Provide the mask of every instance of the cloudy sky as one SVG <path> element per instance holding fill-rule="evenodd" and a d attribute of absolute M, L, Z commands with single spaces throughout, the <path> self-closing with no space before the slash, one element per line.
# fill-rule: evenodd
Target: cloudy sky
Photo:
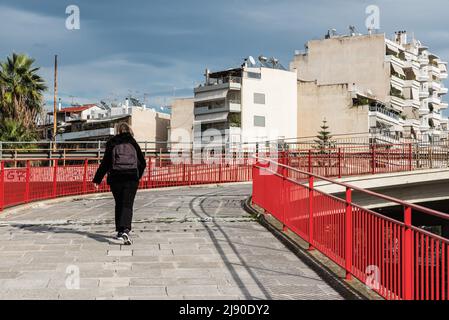
<path fill-rule="evenodd" d="M 205 67 L 214 70 L 236 66 L 248 55 L 257 56 L 261 54 L 278 57 L 287 67 L 295 49 L 303 50 L 306 40 L 321 38 L 329 28 L 336 28 L 338 33 L 347 33 L 348 25 L 355 25 L 359 32 L 365 33 L 366 6 L 377 5 L 380 9 L 380 31 L 390 36 L 397 30 L 406 30 L 412 33 L 445 61 L 449 60 L 449 28 L 447 0 L 331 0 L 221 0 L 130 0 L 126 1 L 110 0 L 106 1 L 20 0 L 2 0 L 0 4 L 0 60 L 14 51 L 27 53 L 36 59 L 36 64 L 41 67 L 41 73 L 52 87 L 54 53 L 59 55 L 59 92 L 64 104 L 69 104 L 73 101 L 81 103 L 120 99 L 130 93 L 141 99 L 146 95 L 148 104 L 157 105 L 167 103 L 174 96 L 191 96 L 193 87 L 202 81 Z M 80 30 L 66 30 L 66 8 L 70 5 L 77 5 L 80 10 Z M 50 90 L 45 96 L 50 102 L 53 96 Z"/>

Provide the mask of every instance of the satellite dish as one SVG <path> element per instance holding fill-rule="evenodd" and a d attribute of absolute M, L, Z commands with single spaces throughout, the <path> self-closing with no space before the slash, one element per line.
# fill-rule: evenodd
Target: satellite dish
<path fill-rule="evenodd" d="M 264 56 L 263 57 L 262 55 L 258 57 L 259 61 L 263 63 L 267 62 L 268 59 Z"/>
<path fill-rule="evenodd" d="M 253 66 L 256 65 L 256 62 L 253 56 L 249 56 L 248 59 L 252 66 L 253 64 Z"/>

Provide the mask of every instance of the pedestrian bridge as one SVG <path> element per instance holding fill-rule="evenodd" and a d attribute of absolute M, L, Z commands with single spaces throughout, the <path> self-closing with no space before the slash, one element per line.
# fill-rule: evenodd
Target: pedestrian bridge
<path fill-rule="evenodd" d="M 152 289 L 157 297 L 193 297 L 202 285 L 210 289 L 206 297 L 261 298 L 317 297 L 338 298 L 348 296 L 348 291 L 340 290 L 344 285 L 329 287 L 324 278 L 313 270 L 304 271 L 304 260 L 299 260 L 239 206 L 241 201 L 251 195 L 253 208 L 274 218 L 286 233 L 292 233 L 306 243 L 311 251 L 319 252 L 344 272 L 348 284 L 355 278 L 366 284 L 381 297 L 388 299 L 449 299 L 449 241 L 439 233 L 433 233 L 416 224 L 416 215 L 425 215 L 448 221 L 447 214 L 433 210 L 361 187 L 336 180 L 340 176 L 366 175 L 369 182 L 369 174 L 379 174 L 379 179 L 371 177 L 372 186 L 383 181 L 393 188 L 395 179 L 380 174 L 402 172 L 404 180 L 417 179 L 424 183 L 428 176 L 445 177 L 445 171 L 421 173 L 423 155 L 417 160 L 409 148 L 405 150 L 409 157 L 403 158 L 403 153 L 376 149 L 360 158 L 361 153 L 324 153 L 284 154 L 278 160 L 258 158 L 229 159 L 212 163 L 176 163 L 157 157 L 150 157 L 140 188 L 150 190 L 140 191 L 136 206 L 136 245 L 123 248 L 112 240 L 107 216 L 112 212 L 112 198 L 106 193 L 78 199 L 80 195 L 110 191 L 104 182 L 97 191 L 90 182 L 98 164 L 98 159 L 57 159 L 9 160 L 0 162 L 0 209 L 9 208 L 1 217 L 4 239 L 1 254 L 9 259 L 2 259 L 4 275 L 1 288 L 6 288 L 4 294 L 21 295 L 22 289 L 31 289 L 28 294 L 40 296 L 37 290 L 55 288 L 45 292 L 57 298 L 66 298 L 82 292 L 60 289 L 61 281 L 67 280 L 65 272 L 55 273 L 63 278 L 54 279 L 51 275 L 62 269 L 83 279 L 80 263 L 94 262 L 84 281 L 94 298 L 151 296 Z M 399 217 L 392 219 L 354 201 L 359 195 L 376 198 L 378 202 L 393 203 L 401 208 Z M 231 185 L 222 186 L 223 193 L 202 189 L 196 185 L 253 181 L 243 190 Z M 301 281 L 276 281 L 278 275 L 297 276 L 297 271 L 289 270 L 292 260 L 306 273 Z M 197 277 L 186 271 L 171 271 L 177 268 L 192 269 L 207 280 L 183 280 Z M 234 280 L 227 279 L 223 289 L 214 273 L 231 275 Z M 158 193 L 167 195 L 139 202 L 140 194 L 153 195 Z M 269 260 L 251 256 L 259 248 Z M 152 277 L 148 269 L 155 269 L 156 281 L 144 280 Z M 274 276 L 263 281 L 258 277 L 265 272 Z M 244 288 L 252 285 L 261 290 L 258 294 Z M 197 260 L 187 257 L 193 246 Z M 58 201 L 63 196 L 76 196 L 70 201 Z M 184 187 L 175 192 L 160 187 Z M 246 273 L 247 283 L 239 277 L 239 271 Z M 146 288 L 120 290 L 119 288 L 135 286 Z M 196 288 L 182 289 L 184 282 Z M 169 282 L 170 275 L 174 275 L 178 282 Z M 439 157 L 438 164 L 446 163 L 446 158 Z M 196 231 L 206 238 L 197 240 Z M 306 279 L 319 281 L 310 286 Z M 176 230 L 170 238 L 172 226 Z M 270 270 L 270 264 L 278 267 Z"/>
<path fill-rule="evenodd" d="M 242 208 L 242 202 L 251 195 L 251 184 L 247 183 L 144 190 L 139 191 L 136 198 L 133 230 L 132 234 L 134 242 L 133 246 L 125 246 L 114 240 L 113 199 L 109 193 L 70 197 L 35 203 L 10 209 L 0 216 L 0 299 L 224 299 L 343 299 L 349 296 L 330 285 L 307 264 L 300 259 Z M 78 282 L 72 280 L 78 275 Z"/>

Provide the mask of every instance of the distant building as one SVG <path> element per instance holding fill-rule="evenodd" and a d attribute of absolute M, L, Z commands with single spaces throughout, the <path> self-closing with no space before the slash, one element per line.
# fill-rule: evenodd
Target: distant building
<path fill-rule="evenodd" d="M 166 142 L 168 139 L 168 128 L 170 124 L 170 115 L 153 110 L 144 106 L 130 106 L 128 102 L 117 107 L 109 108 L 103 108 L 93 105 L 76 106 L 61 109 L 57 112 L 58 130 L 56 140 L 60 142 L 67 141 L 91 141 L 106 140 L 115 135 L 115 126 L 121 122 L 125 122 L 132 126 L 135 138 L 138 142 L 142 142 L 141 147 L 145 146 L 144 141 L 148 142 L 145 147 L 158 151 L 166 151 Z M 53 123 L 52 111 L 49 114 L 49 122 L 45 125 L 44 138 L 51 139 L 53 127 Z"/>
<path fill-rule="evenodd" d="M 224 143 L 253 142 L 296 137 L 297 131 L 296 123 L 297 111 L 297 99 L 296 74 L 283 68 L 275 58 L 268 59 L 261 56 L 258 63 L 251 57 L 240 67 L 221 71 L 213 72 L 206 70 L 204 83 L 194 89 L 194 144 L 205 143 L 219 139 Z"/>
<path fill-rule="evenodd" d="M 339 36 L 328 35 L 325 39 L 308 41 L 306 53 L 296 53 L 290 65 L 290 70 L 296 70 L 298 78 L 298 136 L 315 136 L 324 117 L 334 134 L 360 133 L 364 132 L 379 133 L 399 139 L 403 137 L 420 138 L 426 141 L 436 141 L 447 138 L 447 121 L 440 112 L 449 106 L 441 99 L 449 90 L 443 86 L 442 80 L 447 78 L 447 64 L 434 54 L 429 52 L 428 48 L 415 39 L 407 40 L 407 32 L 396 32 L 392 40 L 386 38 L 384 34 L 374 34 L 362 35 L 353 33 L 349 35 Z"/>
<path fill-rule="evenodd" d="M 190 150 L 192 148 L 193 136 L 194 110 L 194 98 L 179 98 L 172 101 L 171 110 L 171 114 L 170 125 L 168 134 L 169 138 L 169 147 L 173 149 L 173 148 Z"/>

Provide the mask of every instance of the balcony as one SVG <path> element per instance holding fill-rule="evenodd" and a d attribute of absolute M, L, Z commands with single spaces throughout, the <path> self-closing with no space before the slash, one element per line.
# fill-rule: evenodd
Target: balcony
<path fill-rule="evenodd" d="M 205 106 L 197 107 L 197 105 L 194 109 L 194 114 L 197 115 L 201 115 L 214 113 L 233 112 L 241 112 L 241 106 L 240 102 L 236 101 L 230 101 L 227 103 L 223 103 L 223 105 L 221 106 Z"/>
<path fill-rule="evenodd" d="M 422 65 L 427 65 L 429 64 L 429 60 L 428 56 L 422 55 L 421 54 L 418 58 L 418 62 Z"/>
<path fill-rule="evenodd" d="M 392 96 L 388 96 L 387 99 L 387 103 L 389 103 L 391 108 L 395 110 L 395 111 L 402 112 L 402 111 L 405 106 L 405 101 L 402 97 Z"/>
<path fill-rule="evenodd" d="M 438 105 L 441 104 L 441 99 L 438 95 L 434 93 L 433 95 L 430 95 L 428 99 L 426 100 L 430 103 Z"/>
<path fill-rule="evenodd" d="M 446 79 L 448 78 L 448 74 L 447 71 L 443 71 L 441 72 L 440 73 L 440 79 Z"/>
<path fill-rule="evenodd" d="M 411 99 L 408 99 L 404 100 L 404 107 L 407 108 L 412 108 L 419 109 L 420 107 L 420 102 L 419 100 Z"/>
<path fill-rule="evenodd" d="M 419 94 L 419 98 L 428 98 L 430 94 L 428 88 L 426 87 L 420 87 Z"/>
<path fill-rule="evenodd" d="M 441 74 L 440 68 L 436 66 L 432 65 L 429 66 L 429 71 L 431 74 L 431 75 L 439 78 Z"/>
<path fill-rule="evenodd" d="M 391 78 L 391 85 L 397 88 L 403 88 L 405 84 L 405 80 L 402 79 L 395 75 L 392 75 Z"/>
<path fill-rule="evenodd" d="M 429 76 L 428 72 L 422 71 L 418 74 L 417 79 L 418 81 L 422 82 L 426 82 L 430 80 L 430 76 Z"/>
<path fill-rule="evenodd" d="M 416 128 L 419 128 L 421 123 L 420 120 L 416 119 L 405 119 L 404 122 L 404 126 L 408 126 Z"/>
<path fill-rule="evenodd" d="M 406 60 L 408 61 L 404 61 L 404 65 L 403 68 L 414 69 L 412 70 L 416 73 L 419 71 L 420 67 L 420 63 L 418 61 L 414 61 Z"/>
<path fill-rule="evenodd" d="M 391 64 L 396 66 L 400 68 L 404 68 L 406 61 L 404 61 L 393 55 L 387 55 L 385 61 L 391 63 Z"/>
<path fill-rule="evenodd" d="M 383 107 L 375 106 L 370 106 L 369 109 L 369 117 L 373 119 L 372 124 L 373 124 L 378 120 L 383 120 L 383 122 L 385 122 L 389 125 L 393 126 L 395 125 L 399 125 L 403 124 L 404 120 L 397 114 Z"/>
<path fill-rule="evenodd" d="M 447 88 L 442 85 L 441 84 L 440 89 L 438 93 L 439 94 L 444 95 L 442 94 L 447 94 L 448 92 L 448 88 Z"/>
<path fill-rule="evenodd" d="M 420 87 L 420 83 L 418 81 L 414 80 L 405 80 L 404 83 L 404 88 L 408 88 L 419 89 Z"/>
<path fill-rule="evenodd" d="M 218 79 L 213 79 L 207 83 L 199 86 L 194 89 L 195 94 L 209 91 L 222 90 L 239 90 L 241 89 L 241 85 L 242 79 L 239 77 L 224 77 L 226 78 Z"/>

